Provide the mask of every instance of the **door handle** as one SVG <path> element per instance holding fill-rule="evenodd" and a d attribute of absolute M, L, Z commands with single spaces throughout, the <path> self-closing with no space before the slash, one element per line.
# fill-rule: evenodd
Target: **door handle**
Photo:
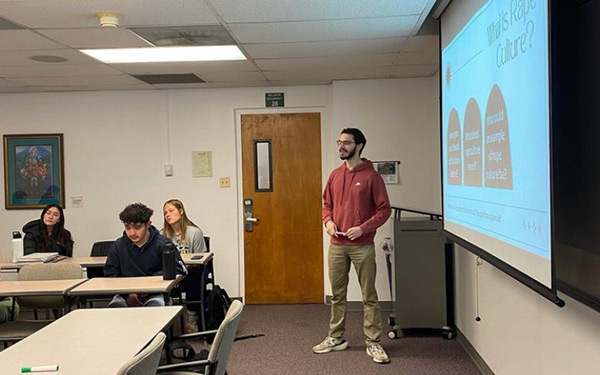
<path fill-rule="evenodd" d="M 244 223 L 245 231 L 248 232 L 252 232 L 253 230 L 254 223 L 258 222 L 260 220 L 257 218 L 253 217 L 253 203 L 252 199 L 248 198 L 247 198 L 245 199 L 244 200 Z"/>

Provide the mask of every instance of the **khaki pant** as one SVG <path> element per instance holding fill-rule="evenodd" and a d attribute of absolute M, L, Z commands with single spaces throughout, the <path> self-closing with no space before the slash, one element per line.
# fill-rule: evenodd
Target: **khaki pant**
<path fill-rule="evenodd" d="M 376 265 L 374 245 L 350 246 L 330 244 L 328 254 L 329 276 L 332 289 L 331 312 L 329 336 L 335 338 L 342 338 L 345 332 L 346 304 L 347 290 L 349 279 L 350 264 L 353 264 L 357 274 L 362 293 L 364 318 L 363 327 L 367 345 L 374 343 L 379 343 L 382 330 L 381 311 L 375 286 L 376 272 Z"/>

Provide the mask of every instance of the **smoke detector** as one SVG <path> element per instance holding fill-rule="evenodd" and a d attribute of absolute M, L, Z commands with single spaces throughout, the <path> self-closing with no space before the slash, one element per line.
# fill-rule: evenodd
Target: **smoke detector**
<path fill-rule="evenodd" d="M 101 12 L 96 12 L 95 15 L 99 18 L 101 27 L 108 27 L 117 28 L 119 25 L 119 19 L 121 18 L 121 14 L 115 12 L 109 11 L 99 11 Z"/>

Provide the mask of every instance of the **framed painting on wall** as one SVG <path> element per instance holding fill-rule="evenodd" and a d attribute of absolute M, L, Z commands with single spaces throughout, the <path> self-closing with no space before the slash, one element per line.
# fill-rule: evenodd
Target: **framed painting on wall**
<path fill-rule="evenodd" d="M 59 204 L 64 208 L 64 169 L 63 146 L 63 134 L 25 134 L 21 135 L 3 135 L 4 158 L 5 209 L 37 209 L 42 208 L 49 204 Z"/>

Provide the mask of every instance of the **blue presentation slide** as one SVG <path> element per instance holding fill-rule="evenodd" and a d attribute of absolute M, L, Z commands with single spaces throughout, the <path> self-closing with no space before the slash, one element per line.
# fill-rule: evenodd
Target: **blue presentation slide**
<path fill-rule="evenodd" d="M 534 0 L 490 0 L 478 10 L 459 33 L 443 48 L 441 73 L 442 95 L 442 134 L 444 213 L 445 220 L 502 241 L 545 258 L 550 258 L 551 229 L 550 205 L 549 116 L 548 10 L 546 1 Z"/>

